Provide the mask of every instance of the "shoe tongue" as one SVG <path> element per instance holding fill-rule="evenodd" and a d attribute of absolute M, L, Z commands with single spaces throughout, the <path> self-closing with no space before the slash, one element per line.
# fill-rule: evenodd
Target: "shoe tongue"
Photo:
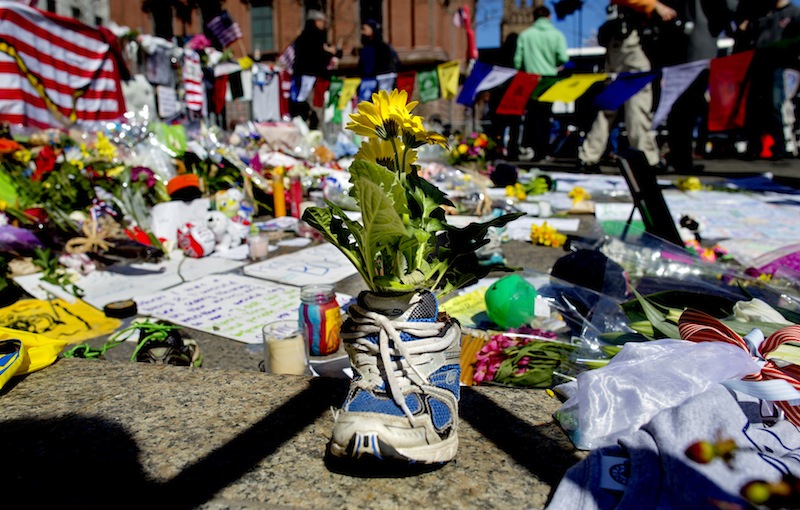
<path fill-rule="evenodd" d="M 414 293 L 410 293 L 394 296 L 384 296 L 378 295 L 368 292 L 362 293 L 362 302 L 366 308 L 372 311 L 383 314 L 390 318 L 395 318 L 403 316 L 403 321 L 427 321 L 436 320 L 438 316 L 438 309 L 436 297 L 429 291 L 425 290 Z"/>

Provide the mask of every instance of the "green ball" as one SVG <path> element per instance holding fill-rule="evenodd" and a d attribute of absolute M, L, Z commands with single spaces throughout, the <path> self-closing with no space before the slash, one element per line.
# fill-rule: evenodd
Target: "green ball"
<path fill-rule="evenodd" d="M 490 286 L 485 295 L 485 303 L 489 319 L 503 329 L 517 328 L 528 324 L 535 315 L 535 299 L 537 295 L 536 288 L 526 280 L 517 274 L 512 274 L 502 278 Z"/>

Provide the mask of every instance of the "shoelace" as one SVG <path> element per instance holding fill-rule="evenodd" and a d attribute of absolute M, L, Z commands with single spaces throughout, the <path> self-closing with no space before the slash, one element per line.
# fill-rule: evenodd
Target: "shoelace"
<path fill-rule="evenodd" d="M 444 337 L 438 342 L 413 342 L 409 345 L 402 341 L 399 333 L 403 332 L 418 338 L 429 338 L 438 336 L 441 330 L 445 327 L 445 323 L 435 322 L 416 322 L 394 321 L 381 314 L 373 312 L 354 304 L 349 307 L 350 317 L 356 325 L 355 331 L 348 333 L 342 333 L 342 340 L 353 340 L 353 347 L 359 351 L 356 355 L 355 364 L 360 368 L 365 368 L 370 376 L 362 380 L 365 385 L 374 386 L 377 381 L 382 381 L 376 359 L 379 355 L 384 368 L 390 393 L 394 401 L 403 411 L 413 426 L 415 422 L 414 416 L 406 405 L 402 389 L 412 384 L 422 385 L 428 383 L 428 378 L 420 372 L 416 365 L 426 362 L 428 358 L 425 354 L 446 348 L 450 340 Z M 410 368 L 420 381 L 416 383 L 405 374 Z M 366 339 L 367 335 L 378 333 L 378 343 L 376 344 Z M 392 369 L 397 362 L 390 358 L 400 355 L 399 367 Z"/>

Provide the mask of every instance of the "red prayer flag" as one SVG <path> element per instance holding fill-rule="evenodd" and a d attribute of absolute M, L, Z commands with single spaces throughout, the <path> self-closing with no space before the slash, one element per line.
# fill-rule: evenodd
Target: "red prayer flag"
<path fill-rule="evenodd" d="M 513 115 L 520 116 L 525 113 L 527 103 L 537 86 L 541 77 L 540 75 L 522 72 L 518 72 L 513 78 L 508 88 L 502 98 L 497 108 L 496 113 L 502 115 Z"/>
<path fill-rule="evenodd" d="M 396 88 L 399 90 L 405 90 L 407 93 L 409 98 L 412 97 L 413 92 L 416 79 L 416 71 L 406 71 L 398 73 L 396 80 Z"/>
<path fill-rule="evenodd" d="M 746 110 L 746 100 L 749 89 L 749 83 L 747 79 L 748 70 L 752 61 L 755 51 L 751 50 L 724 57 L 712 59 L 710 63 L 709 74 L 709 88 L 710 98 L 709 103 L 708 130 L 714 132 L 739 128 L 744 126 Z"/>
<path fill-rule="evenodd" d="M 120 83 L 120 72 L 112 50 L 100 31 L 75 20 L 40 11 L 19 3 L 3 2 L 0 14 L 0 120 L 39 128 L 60 127 L 79 121 L 100 121 L 117 119 L 125 113 L 125 104 Z"/>
<path fill-rule="evenodd" d="M 312 102 L 313 106 L 321 108 L 325 106 L 325 93 L 328 89 L 330 85 L 330 80 L 318 77 L 315 83 L 314 93 Z"/>

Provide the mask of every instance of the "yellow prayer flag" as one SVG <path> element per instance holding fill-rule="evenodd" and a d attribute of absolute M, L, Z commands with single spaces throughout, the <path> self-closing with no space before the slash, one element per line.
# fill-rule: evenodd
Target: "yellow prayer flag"
<path fill-rule="evenodd" d="M 439 80 L 442 98 L 448 100 L 455 98 L 457 94 L 460 70 L 460 65 L 459 61 L 450 61 L 437 66 L 437 72 Z"/>
<path fill-rule="evenodd" d="M 345 78 L 342 87 L 337 105 L 337 109 L 343 110 L 347 104 L 352 98 L 356 93 L 361 82 L 361 78 Z"/>
<path fill-rule="evenodd" d="M 559 101 L 568 103 L 575 101 L 583 95 L 594 83 L 605 80 L 607 76 L 604 72 L 596 74 L 577 74 L 566 78 L 556 83 L 543 93 L 538 99 L 541 102 L 552 102 Z"/>

